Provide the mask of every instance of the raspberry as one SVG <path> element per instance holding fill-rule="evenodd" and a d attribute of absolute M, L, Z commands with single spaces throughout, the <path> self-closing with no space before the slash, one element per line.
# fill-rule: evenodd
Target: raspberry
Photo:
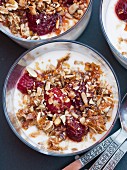
<path fill-rule="evenodd" d="M 49 104 L 49 100 L 51 97 L 47 94 L 45 93 L 44 97 L 46 102 L 46 104 L 48 111 L 51 111 L 51 113 L 60 113 L 64 111 L 65 109 L 70 108 L 71 104 L 70 100 L 69 102 L 65 102 L 64 99 L 68 96 L 64 94 L 63 94 L 61 90 L 59 89 L 61 88 L 55 87 L 48 91 L 49 94 L 53 93 L 52 94 L 53 103 L 51 104 Z"/>
<path fill-rule="evenodd" d="M 80 123 L 78 120 L 72 117 L 70 117 L 72 118 L 68 117 L 66 123 L 66 133 L 69 138 L 70 139 L 74 141 L 79 142 L 83 139 L 81 138 L 88 133 L 88 128 Z"/>
<path fill-rule="evenodd" d="M 56 22 L 58 19 L 58 15 L 56 14 L 49 15 L 44 13 L 41 13 L 36 15 L 32 15 L 29 13 L 27 13 L 28 23 L 28 25 L 31 31 L 32 30 L 35 34 L 36 32 L 39 36 L 44 35 L 50 33 L 56 29 Z M 36 22 L 38 21 L 39 23 Z"/>
<path fill-rule="evenodd" d="M 116 5 L 115 7 L 115 11 L 117 15 L 120 20 L 127 20 L 127 0 L 119 0 Z"/>
<path fill-rule="evenodd" d="M 42 82 L 37 81 L 36 78 L 32 77 L 30 77 L 28 73 L 25 73 L 20 79 L 17 85 L 18 90 L 22 92 L 20 93 L 26 94 L 29 92 L 26 90 L 31 90 L 34 88 L 34 84 L 35 82 L 35 86 L 36 88 L 42 86 L 43 85 Z"/>

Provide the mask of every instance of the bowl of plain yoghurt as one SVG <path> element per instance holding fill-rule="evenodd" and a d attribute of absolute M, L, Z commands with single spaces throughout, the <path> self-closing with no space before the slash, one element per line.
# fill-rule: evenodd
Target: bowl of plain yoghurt
<path fill-rule="evenodd" d="M 102 30 L 107 41 L 114 55 L 119 62 L 126 68 L 127 68 L 127 1 L 125 0 L 102 0 L 101 4 L 100 15 L 100 19 Z"/>
<path fill-rule="evenodd" d="M 18 138 L 28 146 L 41 153 L 57 156 L 75 155 L 88 150 L 103 140 L 109 133 L 113 127 L 116 120 L 120 102 L 120 91 L 118 82 L 114 72 L 109 63 L 105 60 L 103 56 L 90 47 L 86 45 L 77 42 L 61 40 L 59 40 L 41 44 L 29 50 L 19 57 L 10 70 L 6 78 L 3 90 L 3 106 L 6 118 L 11 128 Z"/>
<path fill-rule="evenodd" d="M 91 14 L 92 10 L 92 0 L 63 0 L 65 1 L 57 0 L 37 0 L 33 1 L 27 0 L 10 0 L 8 1 L 0 0 L 0 30 L 8 36 L 13 40 L 22 46 L 26 48 L 29 48 L 42 42 L 57 39 L 63 39 L 74 40 L 78 38 L 82 33 L 85 29 L 90 19 Z"/>

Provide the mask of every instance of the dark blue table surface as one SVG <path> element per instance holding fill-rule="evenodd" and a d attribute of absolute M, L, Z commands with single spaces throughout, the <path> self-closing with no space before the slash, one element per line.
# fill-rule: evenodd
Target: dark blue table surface
<path fill-rule="evenodd" d="M 5 118 L 2 106 L 2 90 L 5 79 L 6 76 L 11 66 L 18 57 L 26 50 L 22 47 L 21 47 L 4 35 L 5 34 L 0 33 L 0 87 L 1 91 L 0 96 L 1 100 L 0 105 L 0 170 L 59 170 L 69 163 L 74 160 L 74 156 L 70 157 L 54 157 L 41 154 L 35 151 L 28 147 L 17 138 L 11 130 Z M 120 84 L 121 94 L 122 98 L 127 91 L 127 70 L 122 67 L 117 61 L 114 57 L 109 48 L 105 40 L 101 31 L 99 20 L 99 14 L 100 0 L 95 0 L 93 4 L 93 10 L 92 14 L 91 19 L 87 28 L 83 34 L 79 37 L 77 41 L 79 41 L 88 45 L 94 48 L 103 55 L 109 61 L 113 68 L 118 78 Z M 124 157 L 117 166 L 115 170 L 127 170 L 127 155 L 124 156 Z M 119 120 L 117 120 L 117 121 L 111 133 L 112 133 L 117 130 L 120 126 Z M 87 166 L 89 166 L 93 163 L 91 163 Z"/>

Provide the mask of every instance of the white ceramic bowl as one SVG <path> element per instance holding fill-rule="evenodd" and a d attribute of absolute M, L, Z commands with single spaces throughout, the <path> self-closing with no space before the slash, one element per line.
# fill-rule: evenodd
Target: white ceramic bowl
<path fill-rule="evenodd" d="M 111 41 L 109 36 L 108 35 L 106 31 L 106 19 L 107 11 L 109 4 L 111 1 L 112 0 L 101 0 L 100 13 L 100 20 L 102 31 L 107 42 L 112 52 L 121 65 L 125 67 L 127 70 L 127 58 L 122 55 L 114 46 Z"/>
<path fill-rule="evenodd" d="M 89 22 L 92 10 L 92 6 L 93 0 L 90 0 L 88 7 L 86 11 L 83 15 L 81 19 L 75 24 L 77 25 L 75 25 L 63 33 L 57 36 L 51 38 L 39 40 L 28 40 L 23 38 L 17 37 L 16 36 L 12 34 L 6 29 L 5 28 L 1 23 L 0 25 L 0 31 L 1 31 L 13 40 L 22 46 L 28 49 L 34 46 L 43 42 L 47 42 L 52 40 L 59 39 L 76 40 L 83 32 L 88 24 L 88 22 Z"/>

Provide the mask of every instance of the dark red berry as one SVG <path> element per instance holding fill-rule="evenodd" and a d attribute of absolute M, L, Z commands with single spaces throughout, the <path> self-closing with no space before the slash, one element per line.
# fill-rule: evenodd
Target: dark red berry
<path fill-rule="evenodd" d="M 116 14 L 120 20 L 127 20 L 127 0 L 118 0 L 117 5 L 116 3 L 115 10 Z"/>
<path fill-rule="evenodd" d="M 80 123 L 78 120 L 72 117 L 70 117 L 72 118 L 68 117 L 66 123 L 66 133 L 68 137 L 68 138 L 74 141 L 79 142 L 81 141 L 83 136 L 85 136 L 88 132 L 88 128 Z"/>
<path fill-rule="evenodd" d="M 67 96 L 64 94 L 62 92 L 60 89 L 61 88 L 55 87 L 48 91 L 48 94 L 45 93 L 44 97 L 46 102 L 46 106 L 49 112 L 50 110 L 52 114 L 53 113 L 60 113 L 64 111 L 66 109 L 70 108 L 71 104 L 70 100 L 69 102 L 65 102 L 65 100 Z M 51 104 L 49 100 L 52 99 L 53 103 Z"/>
<path fill-rule="evenodd" d="M 28 23 L 28 25 L 31 31 L 33 31 L 33 32 L 38 34 L 39 36 L 44 35 L 50 33 L 56 29 L 56 22 L 58 19 L 58 15 L 56 14 L 49 15 L 44 13 L 41 13 L 36 15 L 32 15 L 29 13 L 27 13 Z"/>
<path fill-rule="evenodd" d="M 81 85 L 81 83 L 78 84 L 79 88 L 76 90 L 75 90 L 72 88 L 70 86 L 70 90 L 71 89 L 74 91 L 75 95 L 76 96 L 72 99 L 72 103 L 75 108 L 75 109 L 79 110 L 84 104 L 83 100 L 82 99 L 81 94 L 82 92 L 86 92 L 86 89 L 84 81 Z"/>
<path fill-rule="evenodd" d="M 68 6 L 73 4 L 73 0 L 64 0 L 63 3 L 64 5 Z"/>
<path fill-rule="evenodd" d="M 36 80 L 37 79 L 28 75 L 30 74 L 26 73 L 24 74 L 23 75 L 20 79 L 17 85 L 17 89 L 20 91 L 22 92 L 20 93 L 26 94 L 29 92 L 26 90 L 32 90 L 34 88 L 40 87 L 44 84 L 43 83 Z"/>

